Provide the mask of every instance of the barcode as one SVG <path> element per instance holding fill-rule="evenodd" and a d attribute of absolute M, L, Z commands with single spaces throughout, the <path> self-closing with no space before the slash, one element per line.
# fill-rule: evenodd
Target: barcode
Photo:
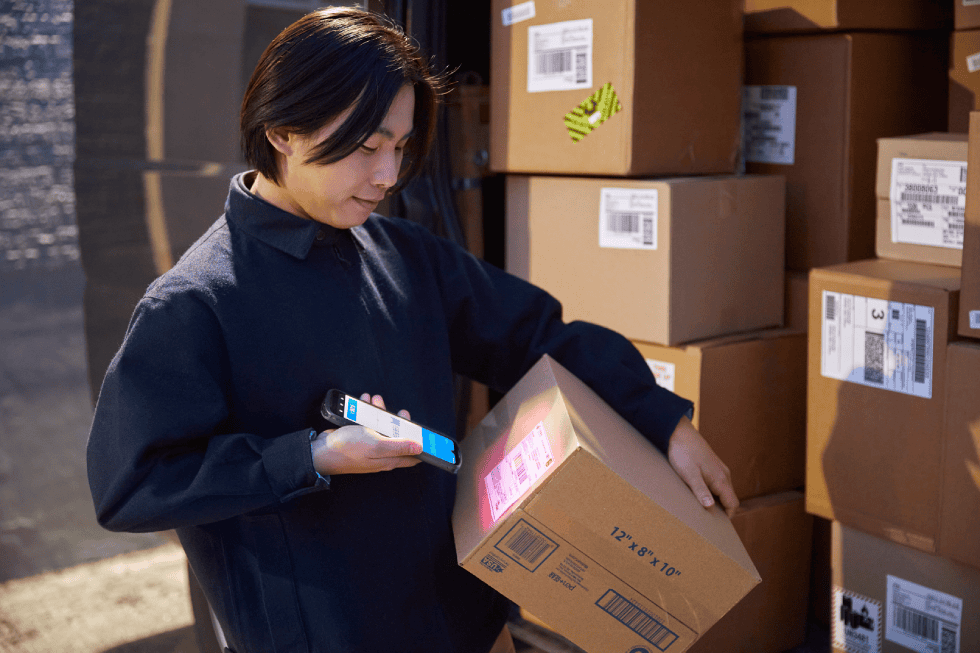
<path fill-rule="evenodd" d="M 515 529 L 511 536 L 504 545 L 520 559 L 530 564 L 534 564 L 541 556 L 551 548 L 553 543 L 541 536 L 521 522 Z"/>
<path fill-rule="evenodd" d="M 916 320 L 916 340 L 915 347 L 916 351 L 915 372 L 915 383 L 925 383 L 926 379 L 926 348 L 927 326 L 925 320 Z"/>
<path fill-rule="evenodd" d="M 595 604 L 627 627 L 663 652 L 677 640 L 678 636 L 655 618 L 647 613 L 615 591 L 610 588 Z"/>
<path fill-rule="evenodd" d="M 610 212 L 608 225 L 611 232 L 616 233 L 637 233 L 640 229 L 639 225 L 640 217 L 640 213 Z"/>
<path fill-rule="evenodd" d="M 552 75 L 566 72 L 572 70 L 572 57 L 573 51 L 569 49 L 540 53 L 536 57 L 536 69 L 538 74 L 547 75 Z"/>
<path fill-rule="evenodd" d="M 653 221 L 651 218 L 645 218 L 643 221 L 643 245 L 654 245 Z"/>
<path fill-rule="evenodd" d="M 935 642 L 939 641 L 939 620 L 903 606 L 896 605 L 894 610 L 895 624 L 896 627 L 910 634 Z"/>
<path fill-rule="evenodd" d="M 526 483 L 527 479 L 527 474 L 526 467 L 524 463 L 522 455 L 518 453 L 514 459 L 515 469 L 519 482 L 522 484 Z"/>
<path fill-rule="evenodd" d="M 864 378 L 865 382 L 881 385 L 884 381 L 883 371 L 884 365 L 884 335 L 872 332 L 865 332 L 865 357 Z"/>
<path fill-rule="evenodd" d="M 954 205 L 958 204 L 958 197 L 954 196 L 937 195 L 917 193 L 907 193 L 903 192 L 900 196 L 901 201 L 917 202 L 933 204 L 948 205 Z"/>
<path fill-rule="evenodd" d="M 826 304 L 825 319 L 829 321 L 834 321 L 836 313 L 836 296 L 826 295 Z"/>
<path fill-rule="evenodd" d="M 942 630 L 941 653 L 956 653 L 957 641 L 956 632 L 944 627 Z"/>
<path fill-rule="evenodd" d="M 576 54 L 576 83 L 583 84 L 587 82 L 587 54 L 584 52 L 580 52 Z"/>
<path fill-rule="evenodd" d="M 912 218 L 906 216 L 901 218 L 902 225 L 927 227 L 931 228 L 935 226 L 935 222 L 920 219 Z"/>
<path fill-rule="evenodd" d="M 960 169 L 960 183 L 966 183 L 967 168 L 965 166 L 961 166 Z"/>
<path fill-rule="evenodd" d="M 788 89 L 784 87 L 762 87 L 760 90 L 760 98 L 763 100 L 789 100 Z"/>

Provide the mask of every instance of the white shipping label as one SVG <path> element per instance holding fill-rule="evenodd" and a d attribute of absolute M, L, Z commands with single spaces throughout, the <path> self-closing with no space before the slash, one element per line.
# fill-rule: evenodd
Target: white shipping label
<path fill-rule="evenodd" d="M 885 636 L 888 640 L 922 653 L 960 653 L 960 635 L 963 607 L 962 600 L 954 596 L 889 575 L 887 579 L 886 622 Z"/>
<path fill-rule="evenodd" d="M 980 0 L 962 0 L 963 7 L 964 6 L 971 6 L 980 5 Z"/>
<path fill-rule="evenodd" d="M 658 385 L 672 392 L 675 391 L 675 376 L 676 366 L 671 363 L 650 359 L 644 359 L 653 373 Z"/>
<path fill-rule="evenodd" d="M 962 249 L 963 243 L 967 162 L 894 158 L 892 162 L 892 171 L 890 195 L 892 234 L 892 242 Z"/>
<path fill-rule="evenodd" d="M 980 68 L 980 52 L 975 54 L 971 55 L 966 58 L 967 68 L 970 73 L 977 72 Z"/>
<path fill-rule="evenodd" d="M 835 586 L 834 590 L 832 618 L 833 622 L 832 637 L 834 647 L 852 653 L 880 653 L 882 649 L 881 604 L 875 600 Z"/>
<path fill-rule="evenodd" d="M 593 49 L 593 19 L 578 20 L 528 27 L 528 62 L 527 89 L 528 93 L 539 92 L 573 90 L 592 87 Z"/>
<path fill-rule="evenodd" d="M 980 329 L 980 311 L 969 311 L 969 323 L 971 329 Z"/>
<path fill-rule="evenodd" d="M 640 249 L 657 250 L 658 204 L 658 190 L 652 189 L 600 188 L 599 246 L 605 248 Z"/>
<path fill-rule="evenodd" d="M 492 518 L 495 523 L 541 477 L 554 462 L 549 441 L 542 421 L 519 443 L 503 459 L 485 478 Z"/>
<path fill-rule="evenodd" d="M 502 10 L 502 25 L 509 26 L 513 24 L 534 18 L 536 14 L 534 0 L 528 2 L 524 2 Z"/>
<path fill-rule="evenodd" d="M 742 110 L 743 114 L 743 137 L 744 157 L 746 162 L 769 163 L 792 165 L 795 159 L 795 137 L 797 90 L 795 86 L 744 86 Z"/>
<path fill-rule="evenodd" d="M 931 399 L 933 372 L 934 308 L 930 307 L 834 292 L 824 291 L 822 299 L 821 374 L 825 377 Z"/>

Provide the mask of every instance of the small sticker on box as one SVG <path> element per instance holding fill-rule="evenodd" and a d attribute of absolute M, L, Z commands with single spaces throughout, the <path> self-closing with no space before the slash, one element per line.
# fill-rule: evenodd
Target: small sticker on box
<path fill-rule="evenodd" d="M 795 162 L 795 137 L 797 90 L 794 86 L 743 86 L 742 121 L 744 156 L 746 162 L 767 163 L 791 165 Z"/>
<path fill-rule="evenodd" d="M 528 58 L 527 93 L 541 92 L 573 90 L 592 87 L 593 31 L 593 19 L 578 20 L 528 27 Z"/>
<path fill-rule="evenodd" d="M 834 590 L 832 619 L 833 623 L 832 643 L 834 647 L 852 653 L 882 653 L 881 602 L 835 586 Z"/>
<path fill-rule="evenodd" d="M 622 106 L 611 83 L 607 83 L 574 109 L 564 116 L 564 123 L 572 141 L 577 143 L 597 128 L 613 115 L 622 110 Z"/>
<path fill-rule="evenodd" d="M 828 291 L 824 291 L 822 297 L 821 376 L 931 399 L 933 369 L 934 309 L 930 307 Z"/>
<path fill-rule="evenodd" d="M 971 329 L 980 329 L 980 310 L 969 311 L 969 323 Z"/>
<path fill-rule="evenodd" d="M 888 574 L 886 609 L 888 617 L 885 633 L 886 639 L 915 651 L 925 651 L 929 653 L 960 653 L 960 634 L 964 601 L 956 597 Z"/>
<path fill-rule="evenodd" d="M 600 189 L 599 242 L 599 246 L 605 248 L 634 249 L 653 250 L 657 249 L 658 205 L 658 193 L 657 189 L 629 188 L 615 188 L 609 187 Z"/>
<path fill-rule="evenodd" d="M 675 365 L 667 362 L 650 359 L 644 359 L 653 373 L 658 385 L 672 392 L 675 391 Z"/>
<path fill-rule="evenodd" d="M 890 199 L 893 242 L 956 249 L 962 249 L 963 245 L 967 163 L 963 161 L 952 161 L 894 158 L 892 164 Z"/>
<path fill-rule="evenodd" d="M 963 7 L 964 6 L 973 6 L 980 5 L 980 0 L 962 0 Z"/>
<path fill-rule="evenodd" d="M 509 26 L 513 24 L 534 18 L 536 14 L 534 0 L 521 3 L 502 10 L 502 25 Z"/>
<path fill-rule="evenodd" d="M 977 53 L 966 57 L 967 70 L 971 73 L 977 72 L 980 68 L 980 53 Z"/>
<path fill-rule="evenodd" d="M 495 522 L 530 489 L 537 480 L 542 477 L 554 461 L 543 422 L 537 424 L 533 430 L 507 454 L 504 458 L 485 478 L 492 518 Z"/>

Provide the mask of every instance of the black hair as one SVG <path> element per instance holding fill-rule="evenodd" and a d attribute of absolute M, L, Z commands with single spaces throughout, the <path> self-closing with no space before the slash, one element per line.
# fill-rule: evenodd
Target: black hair
<path fill-rule="evenodd" d="M 306 163 L 328 164 L 341 160 L 353 152 L 378 129 L 398 92 L 406 85 L 414 86 L 415 96 L 413 135 L 406 145 L 406 169 L 393 190 L 399 189 L 419 172 L 434 135 L 437 105 L 444 86 L 444 78 L 431 73 L 416 44 L 396 25 L 384 16 L 352 7 L 335 7 L 316 11 L 306 15 L 282 31 L 265 50 L 252 75 L 243 99 L 240 120 L 241 144 L 247 164 L 277 185 L 281 178 L 276 151 L 265 134 L 277 128 L 304 136 L 314 134 L 353 105 L 354 110 L 338 129 L 313 150 Z"/>

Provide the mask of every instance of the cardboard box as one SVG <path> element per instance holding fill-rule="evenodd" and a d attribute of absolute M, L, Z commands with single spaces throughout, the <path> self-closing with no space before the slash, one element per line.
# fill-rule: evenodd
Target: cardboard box
<path fill-rule="evenodd" d="M 945 378 L 947 345 L 952 336 L 959 290 L 959 270 L 946 266 L 876 259 L 812 270 L 810 280 L 810 327 L 809 331 L 806 506 L 810 513 L 930 552 L 936 552 L 942 489 L 942 433 L 946 387 Z"/>
<path fill-rule="evenodd" d="M 832 526 L 833 548 L 833 584 L 831 644 L 835 653 L 871 652 L 904 653 L 911 651 L 948 651 L 962 653 L 980 651 L 980 570 L 875 537 L 835 522 Z"/>
<path fill-rule="evenodd" d="M 806 636 L 812 529 L 813 518 L 804 512 L 802 492 L 787 492 L 757 498 L 744 502 L 732 517 L 732 524 L 764 580 L 754 589 L 689 649 L 692 653 L 783 653 L 802 643 Z"/>
<path fill-rule="evenodd" d="M 956 133 L 930 133 L 904 137 L 878 139 L 876 252 L 879 257 L 955 266 L 960 266 L 962 261 L 963 228 L 966 193 L 967 158 L 967 135 Z"/>
<path fill-rule="evenodd" d="M 970 115 L 970 135 L 968 151 L 967 193 L 961 281 L 962 287 L 961 301 L 958 319 L 958 334 L 965 337 L 980 338 L 980 113 L 975 112 Z"/>
<path fill-rule="evenodd" d="M 845 31 L 862 29 L 899 30 L 950 29 L 952 24 L 952 7 L 938 3 L 933 0 L 891 0 L 887 3 L 870 3 L 865 0 L 745 0 L 745 32 L 763 33 L 806 32 L 833 30 Z"/>
<path fill-rule="evenodd" d="M 661 385 L 693 401 L 695 405 L 694 424 L 731 471 L 734 489 L 740 500 L 802 488 L 805 482 L 806 390 L 807 341 L 805 332 L 776 329 L 741 334 L 672 347 L 638 342 L 634 343 L 647 361 Z"/>
<path fill-rule="evenodd" d="M 980 4 L 973 0 L 953 0 L 954 8 L 954 29 L 958 31 L 976 28 L 980 28 Z"/>
<path fill-rule="evenodd" d="M 977 102 L 980 91 L 980 30 L 954 31 L 950 37 L 948 121 L 948 131 L 956 133 L 967 133 L 969 128 L 969 114 L 980 107 Z"/>
<path fill-rule="evenodd" d="M 973 341 L 958 341 L 950 344 L 947 352 L 945 426 L 945 448 L 943 474 L 943 487 L 939 552 L 943 556 L 980 569 L 980 465 L 980 393 L 977 388 L 977 382 L 980 377 L 980 343 Z"/>
<path fill-rule="evenodd" d="M 732 173 L 736 169 L 739 141 L 739 113 L 742 70 L 742 0 L 717 0 L 692 11 L 687 5 L 666 0 L 611 0 L 600 3 L 572 0 L 555 3 L 493 0 L 491 4 L 491 83 L 490 166 L 494 171 L 542 174 L 577 174 L 619 176 Z"/>
<path fill-rule="evenodd" d="M 786 175 L 786 268 L 801 270 L 874 257 L 874 193 L 877 138 L 946 130 L 948 84 L 943 80 L 947 62 L 947 36 L 937 33 L 858 33 L 758 38 L 746 40 L 745 139 L 746 172 Z"/>
<path fill-rule="evenodd" d="M 461 457 L 468 462 L 460 469 L 453 523 L 459 564 L 590 653 L 619 653 L 641 647 L 681 653 L 761 581 L 730 520 L 720 508 L 704 509 L 661 453 L 572 374 L 545 356 L 502 398 L 482 423 L 463 440 Z"/>
<path fill-rule="evenodd" d="M 508 176 L 507 181 L 507 269 L 552 293 L 563 303 L 565 319 L 590 321 L 613 328 L 632 340 L 670 345 L 782 324 L 783 316 L 784 180 L 776 176 L 689 177 L 658 180 Z"/>

